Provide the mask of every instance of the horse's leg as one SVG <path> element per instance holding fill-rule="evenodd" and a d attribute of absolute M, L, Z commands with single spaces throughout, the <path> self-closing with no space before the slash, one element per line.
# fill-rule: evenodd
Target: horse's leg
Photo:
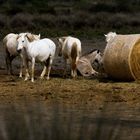
<path fill-rule="evenodd" d="M 6 50 L 6 54 L 5 58 L 7 70 L 8 75 L 11 74 L 12 75 L 13 74 L 11 62 L 12 62 L 11 58 L 12 59 L 10 56 L 9 52 Z"/>
<path fill-rule="evenodd" d="M 46 62 L 47 70 L 47 80 L 51 79 L 50 78 L 49 76 L 50 74 L 52 62 L 53 61 L 51 57 L 50 56 Z"/>
<path fill-rule="evenodd" d="M 71 67 L 71 76 L 74 77 L 74 71 Z"/>
<path fill-rule="evenodd" d="M 71 69 L 71 75 L 74 79 L 77 75 L 76 68 L 76 60 L 74 59 L 72 60 Z"/>
<path fill-rule="evenodd" d="M 73 69 L 72 67 L 71 71 L 71 75 L 74 79 L 77 75 L 77 73 L 76 69 Z"/>
<path fill-rule="evenodd" d="M 7 73 L 9 76 L 10 72 L 10 56 L 6 54 L 5 59 L 6 63 Z"/>
<path fill-rule="evenodd" d="M 73 74 L 73 70 L 71 70 L 71 76 L 74 77 Z"/>
<path fill-rule="evenodd" d="M 76 59 L 74 71 L 74 77 L 78 76 L 77 75 L 77 65 L 79 58 L 80 57 L 76 57 Z"/>
<path fill-rule="evenodd" d="M 33 56 L 32 61 L 32 74 L 31 81 L 34 82 L 34 74 L 35 62 L 35 58 Z"/>
<path fill-rule="evenodd" d="M 23 65 L 21 61 L 20 66 L 20 70 L 19 77 L 22 78 L 22 73 Z"/>
<path fill-rule="evenodd" d="M 24 66 L 25 72 L 25 77 L 24 81 L 27 81 L 29 78 L 30 77 L 29 72 L 29 60 L 27 54 L 24 52 L 23 51 L 22 49 L 22 54 L 20 54 L 20 55 L 22 59 L 22 64 L 21 62 L 22 66 L 22 70 Z"/>
<path fill-rule="evenodd" d="M 10 72 L 13 76 L 13 72 L 12 63 L 13 59 L 17 56 L 10 56 Z"/>
<path fill-rule="evenodd" d="M 24 59 L 25 71 L 25 81 L 27 81 L 30 76 L 29 73 L 29 61 L 26 59 Z"/>
<path fill-rule="evenodd" d="M 11 56 L 9 60 L 9 62 L 10 74 L 13 75 L 12 62 L 12 61 L 15 57 L 16 56 Z"/>
<path fill-rule="evenodd" d="M 78 76 L 77 75 L 77 69 L 75 67 L 74 73 L 74 77 Z"/>
<path fill-rule="evenodd" d="M 45 64 L 42 72 L 40 76 L 40 79 L 43 79 L 46 73 L 46 70 L 47 68 Z"/>
<path fill-rule="evenodd" d="M 24 62 L 23 57 L 23 56 L 24 55 L 20 54 L 21 61 L 20 66 L 20 70 L 19 77 L 22 78 L 23 68 L 24 64 L 23 60 Z"/>

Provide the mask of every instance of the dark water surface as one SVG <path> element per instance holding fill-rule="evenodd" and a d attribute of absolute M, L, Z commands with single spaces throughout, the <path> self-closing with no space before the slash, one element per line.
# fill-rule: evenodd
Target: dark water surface
<path fill-rule="evenodd" d="M 0 140 L 140 140 L 140 108 L 134 108 L 126 106 L 120 103 L 106 103 L 100 108 L 93 108 L 81 106 L 67 105 L 62 104 L 54 102 L 47 104 L 42 101 L 27 101 L 23 101 L 14 103 L 10 103 L 0 104 Z"/>

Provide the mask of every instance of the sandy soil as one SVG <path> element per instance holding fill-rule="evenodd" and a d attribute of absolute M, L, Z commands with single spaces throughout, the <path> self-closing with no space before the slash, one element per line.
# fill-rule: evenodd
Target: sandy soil
<path fill-rule="evenodd" d="M 52 140 L 56 139 L 83 140 L 122 140 L 140 140 L 140 86 L 139 81 L 127 82 L 118 82 L 106 79 L 88 78 L 84 78 L 80 76 L 76 79 L 71 79 L 69 75 L 65 78 L 62 79 L 63 67 L 61 58 L 57 57 L 55 59 L 51 73 L 51 79 L 48 81 L 39 79 L 41 67 L 40 63 L 36 65 L 36 76 L 35 83 L 31 83 L 30 81 L 25 82 L 18 77 L 19 65 L 19 59 L 13 60 L 14 75 L 10 76 L 6 74 L 4 55 L 4 50 L 1 44 L 0 51 L 0 120 L 0 140 L 7 139 L 27 139 L 35 139 L 39 140 L 48 139 Z M 105 44 L 104 40 L 96 39 L 94 40 L 83 40 L 82 42 L 83 52 L 89 51 L 94 48 L 99 48 L 103 51 Z"/>

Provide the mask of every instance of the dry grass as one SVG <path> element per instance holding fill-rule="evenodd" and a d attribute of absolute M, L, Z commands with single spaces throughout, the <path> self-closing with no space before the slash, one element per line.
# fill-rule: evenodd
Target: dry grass
<path fill-rule="evenodd" d="M 1 80 L 2 79 L 0 82 L 1 92 L 1 99 L 5 98 L 5 101 L 11 100 L 11 98 L 21 100 L 24 96 L 28 98 L 36 98 L 47 101 L 48 102 L 55 100 L 56 100 L 61 103 L 81 105 L 95 106 L 99 106 L 104 102 L 122 102 L 126 104 L 139 105 L 140 98 L 139 85 L 137 82 L 129 82 L 131 83 L 123 82 L 114 82 L 106 80 L 103 82 L 99 81 L 95 79 L 85 79 L 81 77 L 77 79 L 68 79 L 56 78 L 52 77 L 50 81 L 36 79 L 35 83 L 31 83 L 30 81 L 25 82 L 22 80 L 17 79 L 16 77 L 11 77 L 13 78 L 7 76 L 4 80 L 1 76 Z"/>

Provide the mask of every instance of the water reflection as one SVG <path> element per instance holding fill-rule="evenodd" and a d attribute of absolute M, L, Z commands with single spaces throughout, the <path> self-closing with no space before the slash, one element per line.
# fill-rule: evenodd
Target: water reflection
<path fill-rule="evenodd" d="M 128 108 L 127 109 L 119 104 L 114 104 L 114 106 L 111 104 L 104 105 L 102 109 L 97 109 L 87 108 L 83 106 L 76 107 L 73 105 L 65 105 L 55 102 L 49 104 L 45 104 L 44 102 L 33 101 L 29 101 L 23 102 L 18 103 L 4 104 L 0 104 L 0 140 L 121 140 L 125 139 L 130 140 L 135 140 L 140 138 L 140 126 L 139 111 L 138 109 Z"/>

